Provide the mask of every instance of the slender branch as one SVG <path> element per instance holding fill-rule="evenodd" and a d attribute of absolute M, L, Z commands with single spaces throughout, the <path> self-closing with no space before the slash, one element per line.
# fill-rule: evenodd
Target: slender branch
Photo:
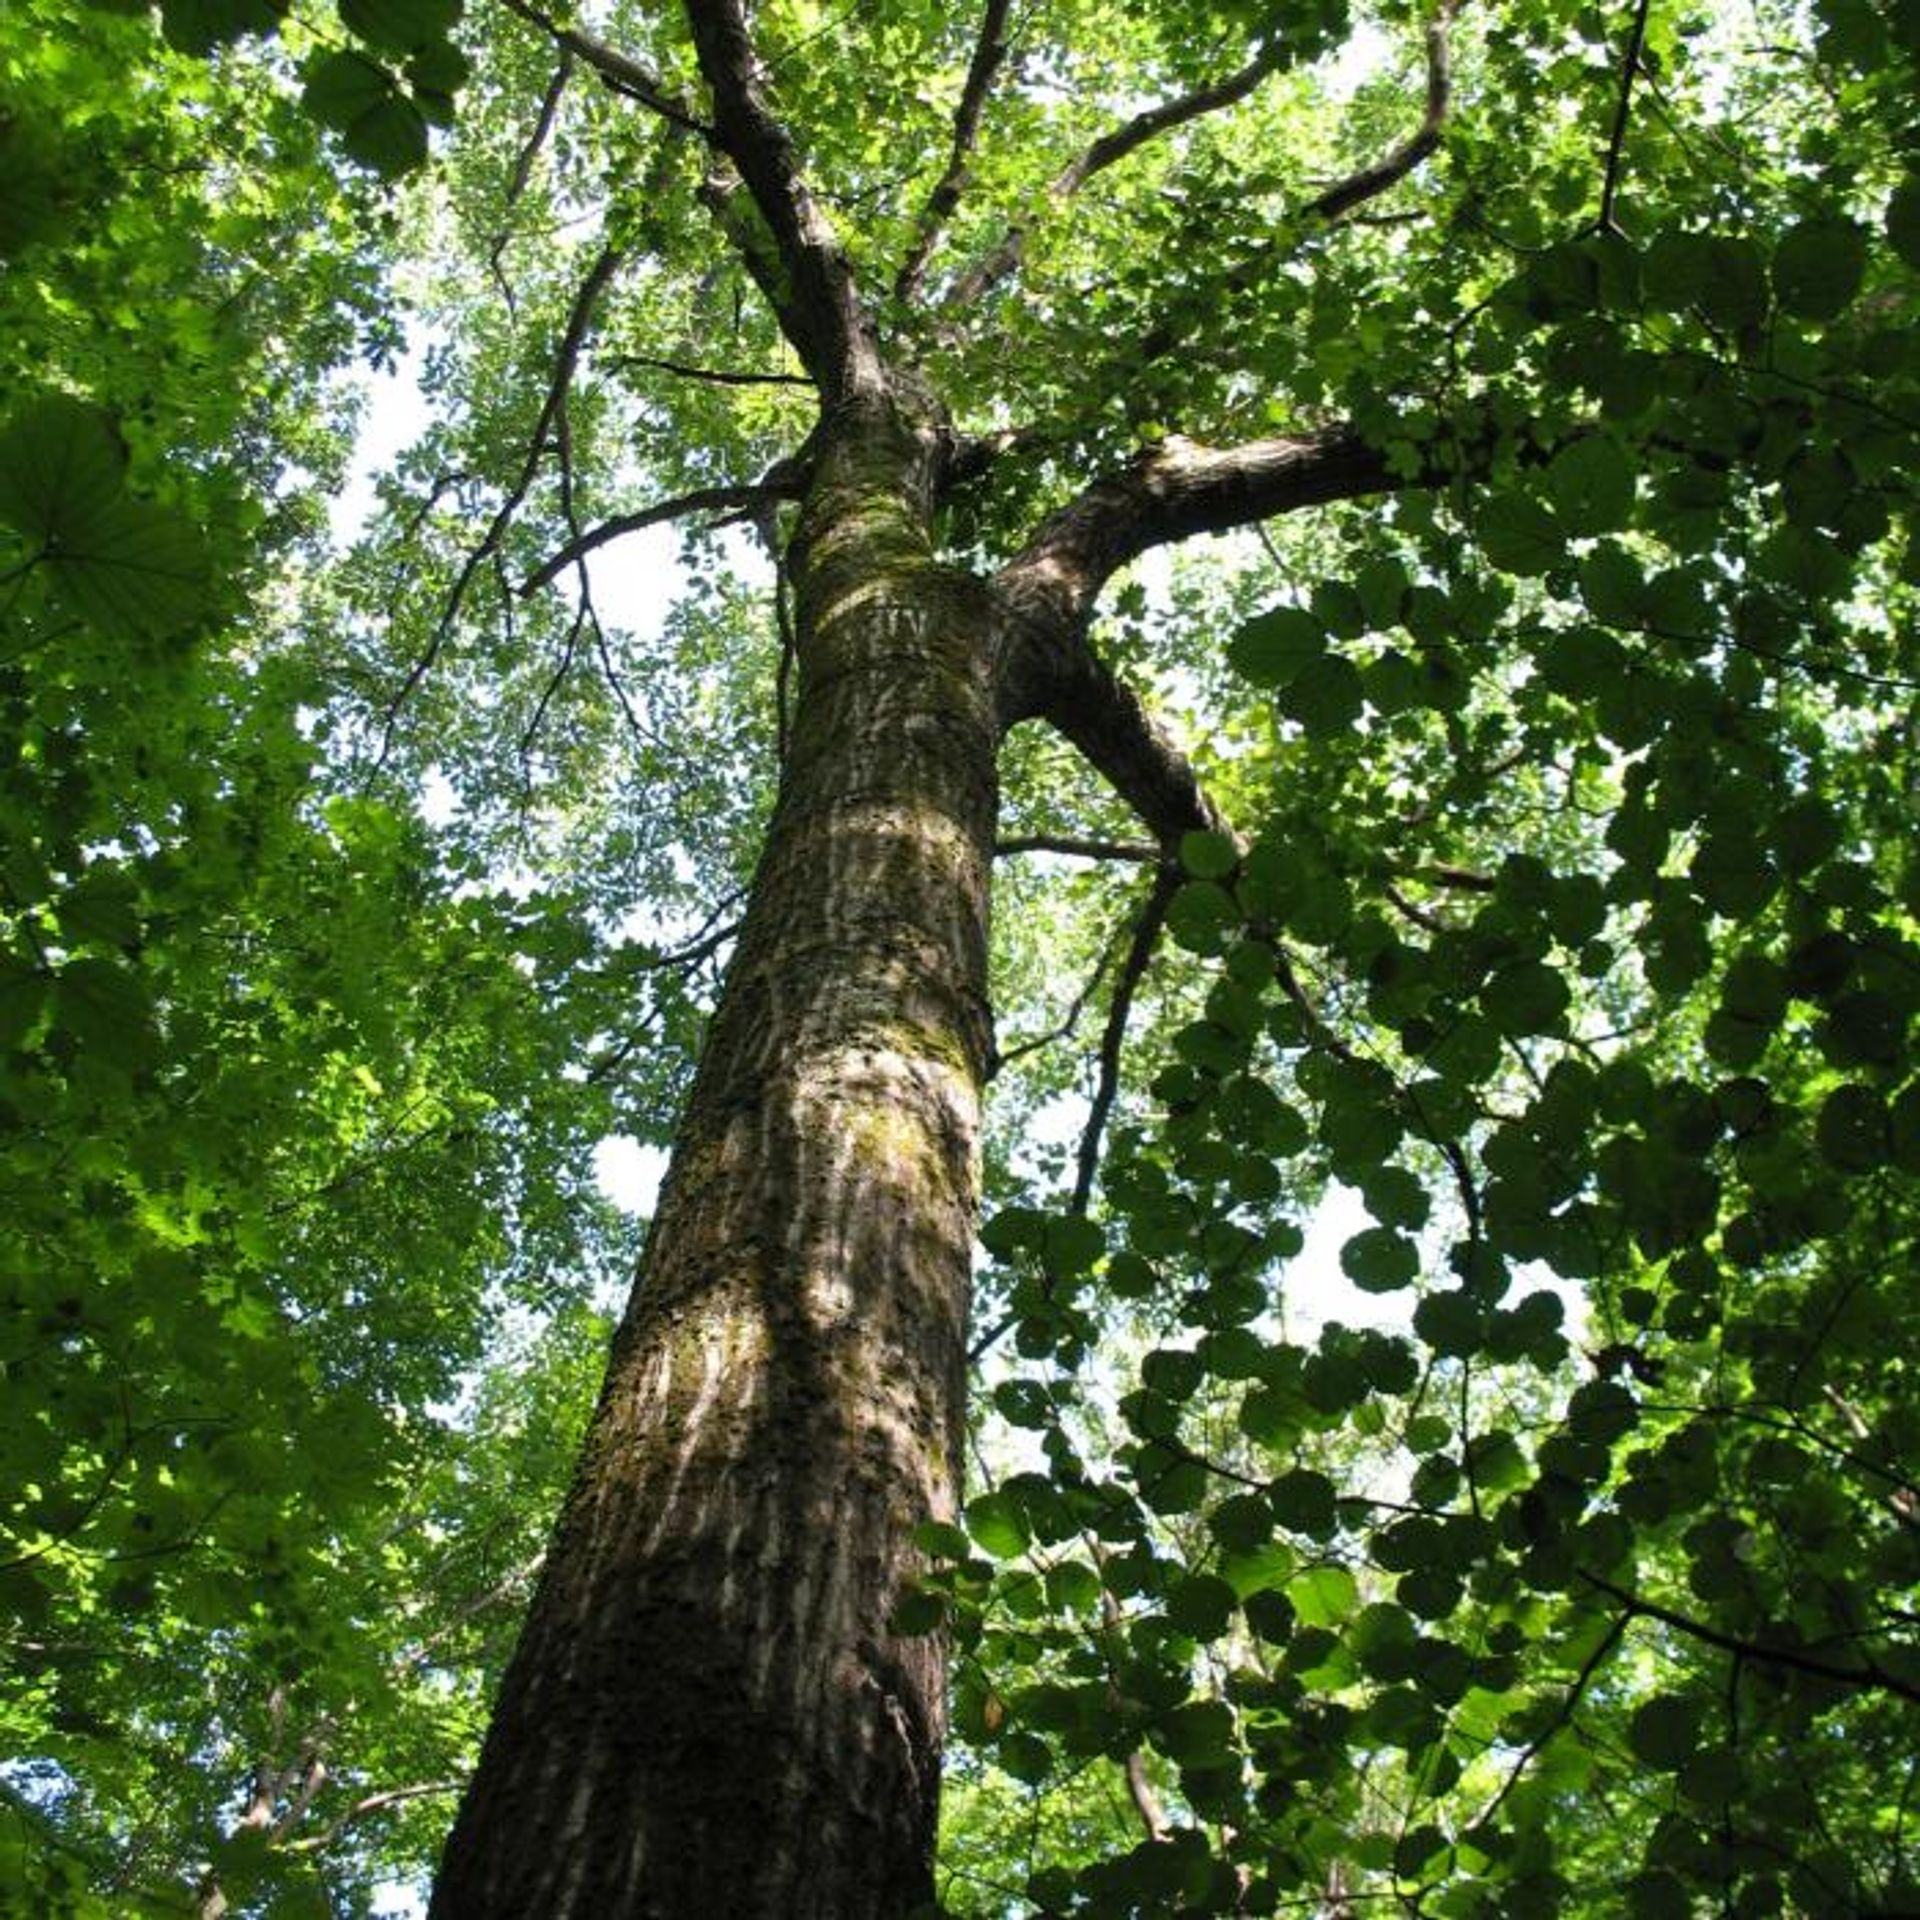
<path fill-rule="evenodd" d="M 1128 1750 L 1123 1766 L 1129 1794 L 1148 1841 L 1161 1844 L 1167 1839 L 1169 1831 L 1163 1808 L 1149 1778 L 1143 1753 L 1137 1745 Z M 1116 1635 L 1124 1625 L 1124 1617 L 1118 1601 L 1103 1579 L 1100 1589 L 1101 1617 L 1108 1635 Z M 1117 1712 L 1122 1706 L 1122 1694 L 1113 1660 L 1109 1653 L 1107 1691 L 1109 1708 Z M 1096 1558 L 1104 1569 L 1104 1560 L 1096 1549 Z"/>
<path fill-rule="evenodd" d="M 1615 209 L 1625 137 L 1629 121 L 1632 89 L 1642 58 L 1650 10 L 1650 0 L 1638 0 L 1626 54 L 1622 64 L 1616 109 L 1605 160 L 1601 201 L 1596 223 L 1599 233 L 1618 233 Z"/>
<path fill-rule="evenodd" d="M 1116 942 L 1111 940 L 1102 946 L 1091 974 L 1073 998 L 1061 1020 L 1050 1030 L 994 1050 L 990 1078 L 996 1077 L 1007 1065 L 1070 1036 L 1077 1030 L 1081 1016 L 1103 979 L 1116 951 Z"/>
<path fill-rule="evenodd" d="M 994 849 L 996 856 L 1035 852 L 1054 853 L 1107 861 L 1150 862 L 1161 858 L 1161 851 L 1157 846 L 1143 842 L 1120 842 L 1078 837 L 1040 834 L 998 839 Z"/>
<path fill-rule="evenodd" d="M 1084 1215 L 1090 1202 L 1105 1125 L 1117 1092 L 1122 1051 L 1134 997 L 1151 960 L 1170 902 L 1182 881 L 1181 869 L 1169 862 L 1159 869 L 1137 917 L 1129 947 L 1116 982 L 1100 1047 L 1098 1080 L 1078 1147 L 1071 1210 Z"/>
<path fill-rule="evenodd" d="M 640 367 L 664 371 L 678 376 L 716 384 L 735 386 L 778 385 L 811 389 L 814 383 L 805 376 L 778 372 L 760 372 L 715 368 L 684 362 L 668 357 L 640 354 L 625 354 L 606 360 L 603 364 L 614 370 Z"/>
<path fill-rule="evenodd" d="M 577 56 L 612 89 L 642 104 L 677 127 L 704 140 L 711 140 L 715 130 L 692 113 L 651 70 L 641 62 L 588 32 L 556 21 L 526 0 L 501 0 L 507 9 L 548 35 L 557 45 Z"/>
<path fill-rule="evenodd" d="M 483 535 L 462 566 L 432 635 L 389 703 L 384 717 L 379 761 L 383 765 L 390 750 L 398 714 L 438 659 L 478 570 L 498 552 L 509 523 L 525 499 L 549 445 L 556 420 L 560 417 L 600 298 L 621 267 L 624 255 L 610 244 L 599 253 L 576 293 L 556 356 L 547 392 L 530 438 L 522 468 Z"/>
<path fill-rule="evenodd" d="M 1458 0 L 1444 0 L 1426 33 L 1427 89 L 1423 120 L 1412 136 L 1379 163 L 1357 171 L 1322 192 L 1301 211 L 1305 216 L 1333 222 L 1393 187 L 1436 151 L 1451 107 L 1450 23 Z"/>
<path fill-rule="evenodd" d="M 314 1852 L 327 1848 L 349 1827 L 375 1813 L 422 1798 L 460 1792 L 468 1783 L 463 1779 L 420 1783 L 375 1793 L 364 1797 L 345 1810 L 320 1833 L 289 1844 L 288 1852 Z"/>
<path fill-rule="evenodd" d="M 1223 80 L 1147 109 L 1099 137 L 1057 173 L 1045 189 L 1044 207 L 1056 209 L 1075 196 L 1092 177 L 1122 160 L 1156 138 L 1244 99 L 1287 60 L 1285 43 L 1277 39 L 1261 50 L 1245 67 Z M 943 303 L 951 310 L 971 305 L 1017 270 L 1024 256 L 1026 226 L 1013 224 L 1001 241 L 959 278 Z"/>
<path fill-rule="evenodd" d="M 557 118 L 559 106 L 570 77 L 575 55 L 564 46 L 556 70 L 544 93 L 534 127 L 519 152 L 507 191 L 504 214 L 511 215 L 529 184 L 536 161 L 550 137 Z M 512 317 L 518 305 L 501 263 L 512 235 L 505 220 L 488 254 L 488 265 Z"/>
<path fill-rule="evenodd" d="M 1614 1615 L 1604 1636 L 1582 1664 L 1552 1720 L 1524 1747 L 1503 1783 L 1473 1824 L 1483 1829 L 1519 1783 L 1528 1767 L 1544 1748 L 1571 1721 L 1595 1675 L 1617 1647 L 1633 1616 L 1630 1611 Z"/>
<path fill-rule="evenodd" d="M 921 215 L 915 239 L 894 283 L 895 298 L 904 306 L 917 299 L 927 263 L 948 221 L 958 206 L 970 178 L 970 162 L 988 95 L 1008 50 L 1006 31 L 1010 0 L 988 0 L 955 119 L 949 160 Z"/>
<path fill-rule="evenodd" d="M 599 524 L 567 542 L 536 569 L 519 588 L 522 596 L 530 595 L 596 549 L 625 535 L 700 512 L 742 512 L 771 500 L 796 498 L 801 490 L 798 475 L 776 478 L 772 469 L 761 481 L 699 488 Z"/>
<path fill-rule="evenodd" d="M 1576 1569 L 1579 1579 L 1612 1597 L 1633 1614 L 1657 1620 L 1683 1634 L 1750 1662 L 1780 1666 L 1828 1681 L 1863 1689 L 1884 1691 L 1920 1704 L 1920 1686 L 1866 1659 L 1856 1666 L 1840 1666 L 1814 1658 L 1796 1649 L 1740 1638 L 1649 1600 L 1584 1569 Z"/>

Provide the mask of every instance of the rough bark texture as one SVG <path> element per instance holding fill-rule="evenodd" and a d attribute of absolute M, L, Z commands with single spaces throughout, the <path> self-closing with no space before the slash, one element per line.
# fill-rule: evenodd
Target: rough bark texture
<path fill-rule="evenodd" d="M 911 1530 L 956 1501 L 979 1096 L 990 1042 L 984 971 L 996 736 L 985 589 L 934 564 L 926 538 L 932 436 L 916 435 L 884 405 L 862 405 L 829 424 L 794 552 L 801 680 L 788 761 L 768 844 L 577 1480 L 435 1890 L 434 1920 L 899 1919 L 928 1897 L 943 1713 L 943 1647 L 889 1634 L 889 1611 L 917 1565 Z"/>

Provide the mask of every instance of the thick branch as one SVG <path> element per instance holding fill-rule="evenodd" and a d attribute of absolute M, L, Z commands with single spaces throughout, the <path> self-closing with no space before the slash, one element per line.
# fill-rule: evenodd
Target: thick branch
<path fill-rule="evenodd" d="M 1046 191 L 1046 205 L 1057 207 L 1073 197 L 1096 174 L 1112 166 L 1156 138 L 1247 97 L 1286 57 L 1284 46 L 1278 40 L 1262 50 L 1249 64 L 1227 79 L 1147 109 L 1094 141 L 1051 180 Z M 973 304 L 1017 269 L 1024 254 L 1025 227 L 1015 225 L 992 251 L 974 264 L 955 284 L 946 303 L 951 309 Z"/>
<path fill-rule="evenodd" d="M 1445 0 L 1426 34 L 1427 96 L 1422 124 L 1410 138 L 1379 163 L 1357 171 L 1319 194 L 1302 212 L 1326 221 L 1336 220 L 1397 184 L 1437 150 L 1451 104 L 1450 24 L 1457 0 Z"/>
<path fill-rule="evenodd" d="M 958 206 L 969 179 L 969 164 L 992 83 L 1007 54 L 1006 26 L 1010 0 L 989 0 L 955 117 L 950 158 L 922 213 L 913 245 L 896 278 L 894 293 L 902 305 L 913 303 L 919 292 L 927 262 L 946 224 Z"/>
<path fill-rule="evenodd" d="M 1062 627 L 1081 626 L 1114 571 L 1153 547 L 1249 524 L 1293 509 L 1396 490 L 1415 481 L 1392 471 L 1381 453 L 1344 425 L 1306 435 L 1256 441 L 1218 450 L 1178 436 L 1160 442 L 1120 472 L 1099 479 L 1043 524 L 1031 543 L 996 576 L 1001 588 L 1025 614 Z"/>
<path fill-rule="evenodd" d="M 870 326 L 837 240 L 798 170 L 789 133 L 769 110 L 759 84 L 760 66 L 739 0 L 687 0 L 687 15 L 701 69 L 712 94 L 716 139 L 733 163 L 768 228 L 791 291 L 779 314 L 795 349 L 829 401 L 882 392 L 886 382 Z"/>

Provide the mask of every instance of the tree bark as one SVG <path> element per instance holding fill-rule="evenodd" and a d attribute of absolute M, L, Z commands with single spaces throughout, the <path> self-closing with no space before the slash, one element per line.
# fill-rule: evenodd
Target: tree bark
<path fill-rule="evenodd" d="M 897 1638 L 888 1617 L 918 1561 L 912 1530 L 957 1503 L 979 1104 L 989 1049 L 985 939 L 996 799 L 991 601 L 980 582 L 935 565 L 928 537 L 936 440 L 880 401 L 860 400 L 828 422 L 793 550 L 800 678 L 790 749 L 770 835 L 585 1452 L 434 1892 L 433 1920 L 898 1919 L 930 1897 L 946 1651 L 937 1637 Z"/>

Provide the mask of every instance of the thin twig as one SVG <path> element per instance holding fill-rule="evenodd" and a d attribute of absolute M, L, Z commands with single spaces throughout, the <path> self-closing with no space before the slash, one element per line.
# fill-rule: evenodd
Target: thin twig
<path fill-rule="evenodd" d="M 1009 1064 L 1070 1036 L 1077 1030 L 1080 1018 L 1100 984 L 1117 950 L 1117 941 L 1109 940 L 1102 948 L 1091 973 L 1068 1007 L 1061 1021 L 1048 1031 L 1011 1044 L 1004 1049 L 996 1048 L 990 1077 L 995 1077 Z"/>

